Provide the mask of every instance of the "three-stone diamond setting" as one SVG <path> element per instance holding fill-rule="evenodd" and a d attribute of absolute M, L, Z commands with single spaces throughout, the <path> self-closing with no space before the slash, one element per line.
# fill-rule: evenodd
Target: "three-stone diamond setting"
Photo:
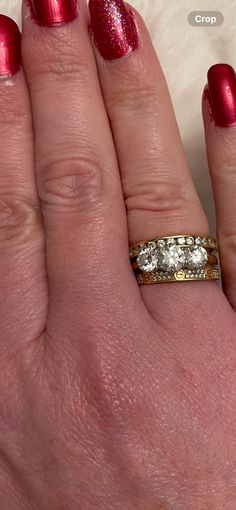
<path fill-rule="evenodd" d="M 159 241 L 148 244 L 142 247 L 137 257 L 136 262 L 139 269 L 144 272 L 150 272 L 156 270 L 163 270 L 169 273 L 176 272 L 184 268 L 191 269 L 200 269 L 206 266 L 208 259 L 208 254 L 207 249 L 200 244 L 195 243 L 195 241 L 193 237 L 183 238 L 179 237 L 177 240 L 171 238 L 165 242 Z"/>

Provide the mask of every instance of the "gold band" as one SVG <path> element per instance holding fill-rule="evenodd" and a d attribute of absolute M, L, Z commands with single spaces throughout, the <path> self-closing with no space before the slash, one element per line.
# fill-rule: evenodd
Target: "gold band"
<path fill-rule="evenodd" d="M 220 273 L 219 269 L 215 268 L 213 269 L 208 267 L 198 272 L 187 270 L 181 270 L 173 274 L 169 274 L 164 272 L 142 273 L 137 273 L 136 278 L 139 285 L 145 285 L 152 284 L 173 282 L 188 281 L 199 281 L 220 280 Z"/>
<path fill-rule="evenodd" d="M 140 242 L 130 246 L 129 251 L 132 266 L 138 283 L 145 285 L 165 282 L 190 281 L 220 280 L 220 271 L 217 266 L 218 260 L 217 242 L 215 238 L 209 236 L 189 235 L 174 235 L 176 236 L 160 237 L 147 241 Z"/>

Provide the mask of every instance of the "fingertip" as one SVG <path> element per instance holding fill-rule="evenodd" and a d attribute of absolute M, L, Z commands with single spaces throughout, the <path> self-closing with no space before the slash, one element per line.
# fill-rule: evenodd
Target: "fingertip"
<path fill-rule="evenodd" d="M 210 67 L 207 74 L 208 82 L 209 101 L 214 119 L 214 123 L 219 127 L 228 128 L 236 124 L 236 76 L 234 68 L 230 65 L 225 63 L 219 63 Z"/>

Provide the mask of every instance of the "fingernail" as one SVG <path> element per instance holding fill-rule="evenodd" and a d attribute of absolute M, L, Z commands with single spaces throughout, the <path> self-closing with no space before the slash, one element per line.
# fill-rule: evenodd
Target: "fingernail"
<path fill-rule="evenodd" d="M 89 0 L 89 6 L 91 21 L 91 28 L 96 46 L 104 59 L 111 60 L 119 58 L 128 54 L 138 48 L 138 34 L 133 14 L 126 6 L 123 0 Z"/>
<path fill-rule="evenodd" d="M 208 74 L 208 97 L 214 121 L 217 126 L 228 127 L 234 125 L 236 122 L 236 75 L 234 70 L 229 64 L 216 64 L 209 69 Z"/>
<path fill-rule="evenodd" d="M 215 122 L 213 116 L 211 108 L 209 96 L 208 85 L 206 85 L 203 92 L 203 99 L 205 102 L 207 106 L 208 111 L 210 120 L 211 122 Z"/>
<path fill-rule="evenodd" d="M 33 17 L 39 25 L 44 26 L 49 26 L 49 27 L 63 24 L 74 20 L 77 16 L 77 0 L 28 0 L 31 11 Z"/>
<path fill-rule="evenodd" d="M 11 76 L 17 73 L 20 68 L 21 64 L 21 35 L 18 27 L 16 23 L 10 18 L 4 15 L 0 15 L 0 76 Z"/>

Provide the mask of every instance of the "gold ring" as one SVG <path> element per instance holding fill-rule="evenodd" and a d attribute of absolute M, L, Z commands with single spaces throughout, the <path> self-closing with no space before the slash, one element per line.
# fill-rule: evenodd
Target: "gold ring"
<path fill-rule="evenodd" d="M 218 252 L 216 239 L 210 236 L 186 235 L 180 235 L 160 237 L 146 241 L 143 241 L 130 246 L 129 251 L 132 267 L 139 285 L 143 285 L 166 282 L 188 281 L 199 280 L 203 281 L 220 279 L 220 270 L 218 266 Z"/>

